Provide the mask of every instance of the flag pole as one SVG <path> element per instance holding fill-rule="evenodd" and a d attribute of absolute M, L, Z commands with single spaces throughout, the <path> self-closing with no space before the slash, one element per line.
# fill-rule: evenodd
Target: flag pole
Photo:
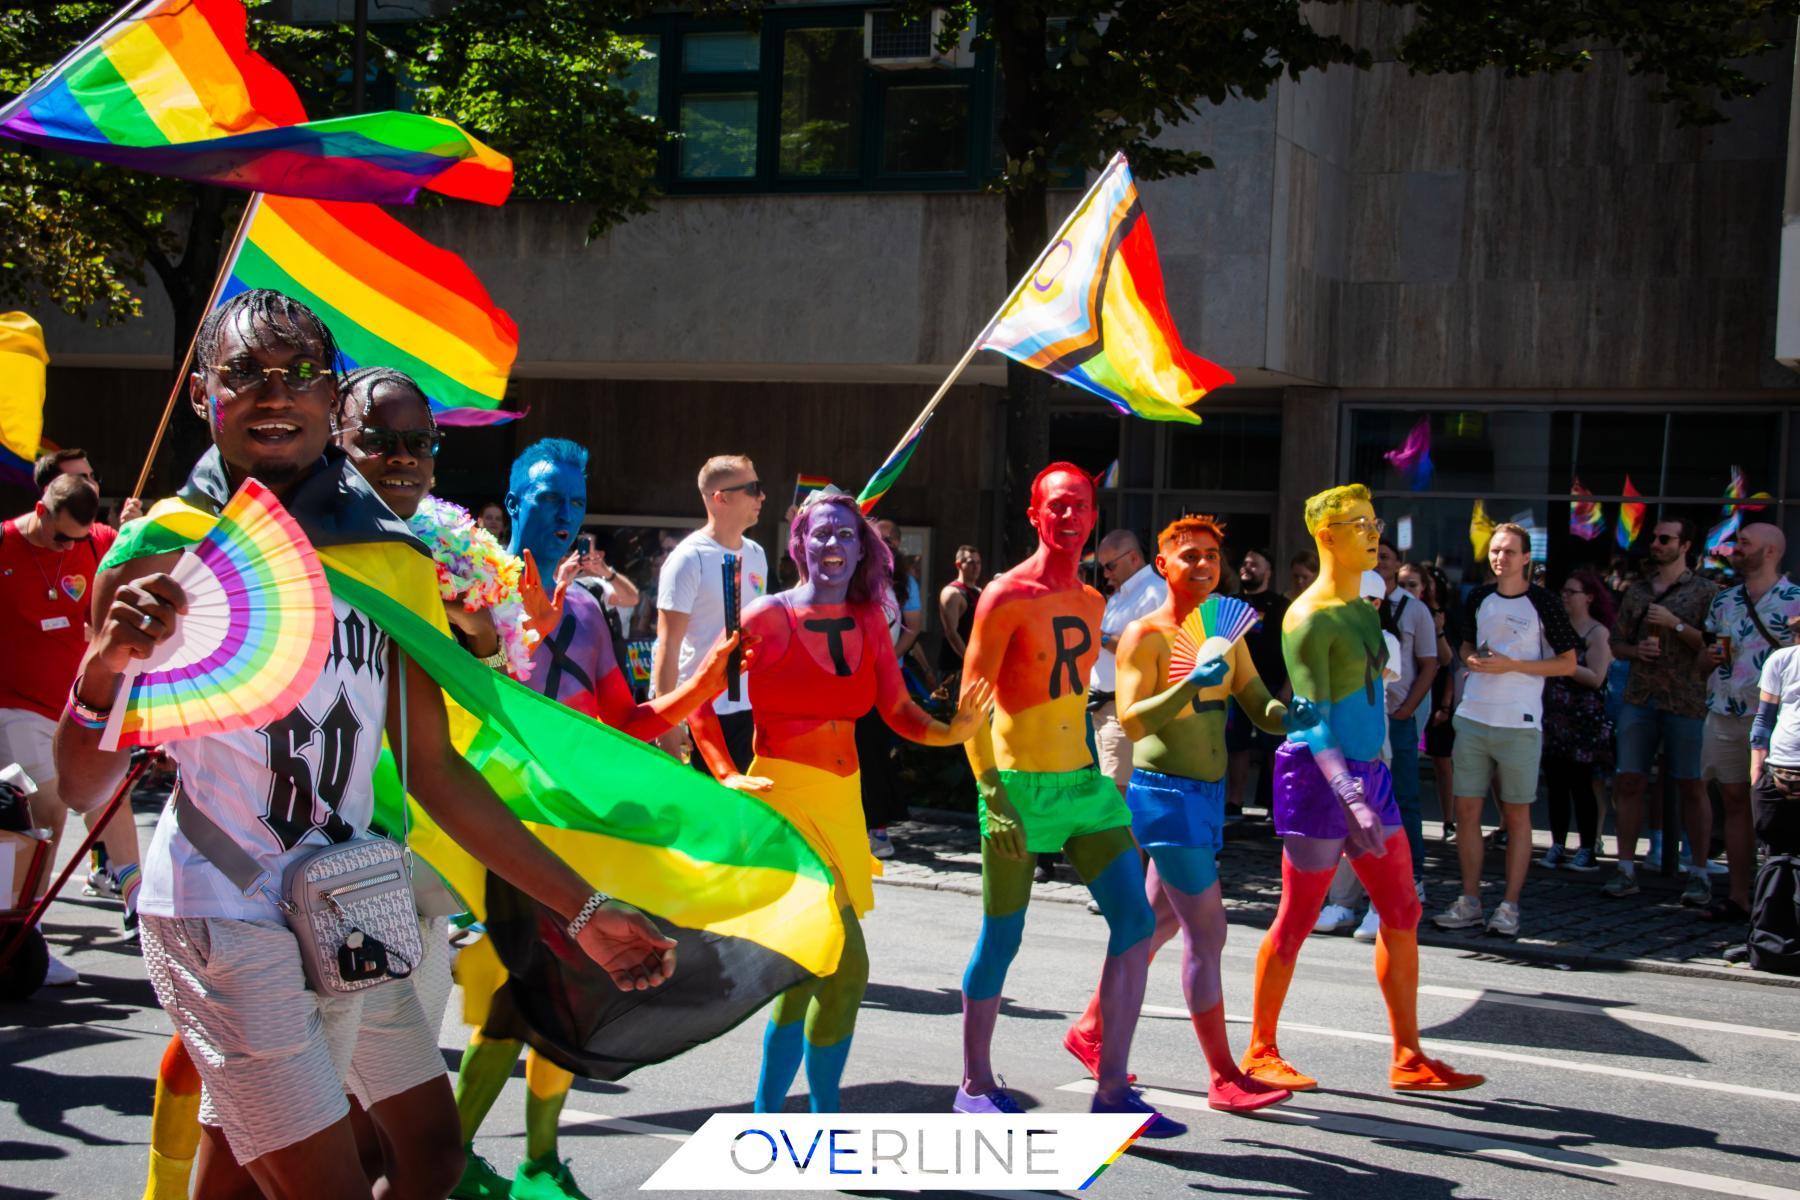
<path fill-rule="evenodd" d="M 1115 164 L 1124 162 L 1123 151 L 1113 157 L 1059 226 L 1035 259 L 972 341 L 913 422 L 877 468 L 869 483 L 873 483 L 887 463 L 891 461 L 917 436 L 934 413 L 935 409 L 979 350 L 982 344 L 1006 311 L 1034 278 L 1041 267 L 1106 179 Z"/>
<path fill-rule="evenodd" d="M 190 366 L 194 360 L 200 326 L 215 306 L 240 252 L 252 220 L 262 201 L 262 193 L 253 193 L 245 207 L 233 237 L 221 258 L 220 266 L 201 317 L 190 337 L 185 354 L 178 365 L 174 381 L 158 426 L 131 494 L 132 499 L 140 499 L 152 471 L 154 462 L 180 396 L 186 388 Z"/>

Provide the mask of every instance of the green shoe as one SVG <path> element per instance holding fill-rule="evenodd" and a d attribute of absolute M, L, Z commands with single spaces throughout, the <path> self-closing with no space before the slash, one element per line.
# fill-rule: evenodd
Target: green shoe
<path fill-rule="evenodd" d="M 591 1200 L 575 1183 L 567 1160 L 560 1160 L 552 1155 L 545 1158 L 529 1159 L 521 1163 L 512 1182 L 510 1195 L 513 1200 Z"/>
<path fill-rule="evenodd" d="M 511 1182 L 504 1176 L 498 1173 L 488 1161 L 470 1147 L 465 1147 L 465 1165 L 460 1179 L 450 1193 L 451 1200 L 506 1200 L 510 1192 Z"/>

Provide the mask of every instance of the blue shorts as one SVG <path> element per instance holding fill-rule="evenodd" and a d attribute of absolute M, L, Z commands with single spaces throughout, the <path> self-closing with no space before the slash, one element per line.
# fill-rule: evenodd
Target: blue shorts
<path fill-rule="evenodd" d="M 1140 847 L 1164 846 L 1217 850 L 1223 847 L 1225 787 L 1223 781 L 1204 781 L 1135 767 L 1130 777 L 1126 797 L 1132 818 L 1132 831 Z"/>
<path fill-rule="evenodd" d="M 1622 774 L 1649 775 L 1659 742 L 1667 755 L 1669 776 L 1676 780 L 1695 780 L 1701 777 L 1704 717 L 1688 717 L 1671 714 L 1647 705 L 1625 703 L 1620 706 L 1615 733 L 1618 752 L 1617 771 Z"/>

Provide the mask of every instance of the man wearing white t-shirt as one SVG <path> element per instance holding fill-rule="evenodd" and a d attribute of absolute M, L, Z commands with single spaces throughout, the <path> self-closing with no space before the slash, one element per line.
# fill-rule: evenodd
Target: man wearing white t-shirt
<path fill-rule="evenodd" d="M 1100 769 L 1124 792 L 1133 768 L 1132 742 L 1121 726 L 1114 698 L 1116 679 L 1115 651 L 1127 625 L 1156 611 L 1168 597 L 1168 584 L 1147 561 L 1137 536 L 1129 529 L 1115 529 L 1102 537 L 1096 559 L 1106 579 L 1115 589 L 1107 599 L 1101 623 L 1101 651 L 1089 676 L 1089 703 Z"/>
<path fill-rule="evenodd" d="M 722 568 L 725 554 L 739 559 L 740 611 L 765 594 L 769 572 L 763 547 L 743 535 L 759 520 L 765 493 L 751 460 L 741 455 L 721 455 L 708 459 L 699 472 L 698 487 L 707 512 L 707 524 L 682 540 L 666 559 L 657 584 L 657 638 L 653 658 L 654 693 L 663 694 L 691 676 L 726 624 Z M 723 692 L 713 705 L 732 756 L 740 771 L 747 771 L 752 757 L 752 727 L 747 679 L 740 681 L 737 700 Z M 674 753 L 682 736 L 676 731 L 659 743 Z M 707 770 L 697 753 L 692 760 L 697 770 Z"/>
<path fill-rule="evenodd" d="M 1542 692 L 1545 678 L 1575 673 L 1579 640 L 1558 597 L 1528 582 L 1531 538 L 1524 527 L 1509 522 L 1495 527 L 1487 555 L 1496 580 L 1473 591 L 1467 601 L 1463 655 L 1470 675 L 1454 720 L 1456 739 L 1453 762 L 1458 848 L 1464 892 L 1451 907 L 1433 919 L 1440 929 L 1462 929 L 1485 923 L 1479 892 L 1484 848 L 1480 828 L 1481 811 L 1491 784 L 1496 784 L 1507 838 L 1505 897 L 1487 924 L 1488 932 L 1515 937 L 1519 929 L 1519 899 L 1532 854 L 1530 811 L 1536 797 L 1542 738 Z"/>

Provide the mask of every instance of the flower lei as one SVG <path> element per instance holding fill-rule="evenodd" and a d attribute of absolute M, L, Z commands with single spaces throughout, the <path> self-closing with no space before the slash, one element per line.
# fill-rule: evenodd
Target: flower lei
<path fill-rule="evenodd" d="M 490 610 L 500 638 L 509 674 L 523 681 L 531 674 L 531 653 L 540 636 L 526 627 L 524 606 L 519 587 L 524 563 L 507 552 L 489 532 L 477 525 L 467 509 L 433 496 L 427 496 L 408 524 L 430 551 L 436 568 L 441 599 L 460 602 L 466 611 Z"/>

